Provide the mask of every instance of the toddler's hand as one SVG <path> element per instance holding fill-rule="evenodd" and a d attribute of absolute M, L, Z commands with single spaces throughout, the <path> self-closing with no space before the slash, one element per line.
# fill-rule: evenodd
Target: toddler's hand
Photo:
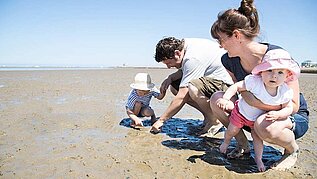
<path fill-rule="evenodd" d="M 141 120 L 139 119 L 134 119 L 136 120 L 132 121 L 131 126 L 134 127 L 139 126 L 143 127 L 143 124 Z"/>

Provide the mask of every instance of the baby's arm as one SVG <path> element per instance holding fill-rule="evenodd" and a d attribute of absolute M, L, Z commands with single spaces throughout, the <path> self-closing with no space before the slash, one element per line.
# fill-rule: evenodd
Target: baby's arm
<path fill-rule="evenodd" d="M 233 103 L 229 100 L 239 91 L 244 91 L 246 90 L 245 83 L 244 81 L 240 81 L 232 85 L 227 89 L 222 98 L 219 98 L 217 101 L 217 106 L 222 109 L 224 110 L 233 109 Z"/>
<path fill-rule="evenodd" d="M 291 115 L 293 111 L 293 106 L 291 101 L 282 105 L 282 109 L 281 109 L 277 111 L 269 111 L 266 115 L 266 120 L 270 120 L 275 121 L 275 120 L 284 119 Z"/>

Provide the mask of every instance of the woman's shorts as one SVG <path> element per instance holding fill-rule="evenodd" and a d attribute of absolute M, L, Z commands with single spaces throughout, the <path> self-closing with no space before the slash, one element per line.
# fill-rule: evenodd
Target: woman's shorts
<path fill-rule="evenodd" d="M 297 139 L 303 136 L 307 131 L 309 127 L 309 113 L 306 100 L 305 99 L 302 93 L 300 93 L 300 104 L 299 111 L 295 114 L 290 117 L 289 117 L 293 123 L 293 131 L 296 139 Z"/>
<path fill-rule="evenodd" d="M 303 116 L 298 114 L 295 114 L 289 117 L 289 118 L 292 122 L 293 123 L 293 127 L 292 129 L 294 133 L 295 137 L 295 139 L 297 139 L 301 137 L 307 132 L 308 128 L 308 118 L 307 118 Z"/>

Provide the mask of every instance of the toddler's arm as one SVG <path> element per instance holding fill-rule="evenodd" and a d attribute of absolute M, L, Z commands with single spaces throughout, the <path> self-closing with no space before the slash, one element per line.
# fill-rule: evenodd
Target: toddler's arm
<path fill-rule="evenodd" d="M 245 83 L 244 80 L 242 81 L 240 81 L 232 85 L 228 88 L 223 96 L 224 99 L 228 99 L 229 100 L 238 92 L 245 91 L 246 89 Z"/>
<path fill-rule="evenodd" d="M 240 81 L 230 86 L 226 91 L 222 98 L 219 98 L 217 101 L 217 106 L 222 109 L 225 110 L 233 109 L 233 103 L 229 100 L 239 91 L 244 91 L 246 90 L 245 83 L 244 81 Z"/>
<path fill-rule="evenodd" d="M 131 110 L 127 108 L 127 110 L 126 111 L 128 116 L 133 120 L 134 124 L 131 125 L 133 126 L 143 126 L 142 120 L 133 113 L 133 111 L 131 111 Z"/>

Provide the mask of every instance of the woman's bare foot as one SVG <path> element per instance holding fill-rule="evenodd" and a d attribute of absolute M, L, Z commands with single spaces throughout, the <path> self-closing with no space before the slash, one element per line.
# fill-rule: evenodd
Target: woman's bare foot
<path fill-rule="evenodd" d="M 283 171 L 287 169 L 289 169 L 293 166 L 294 166 L 297 160 L 299 153 L 299 149 L 298 149 L 293 152 L 294 153 L 288 154 L 290 153 L 285 153 L 280 160 L 279 160 L 270 167 L 275 170 Z"/>

